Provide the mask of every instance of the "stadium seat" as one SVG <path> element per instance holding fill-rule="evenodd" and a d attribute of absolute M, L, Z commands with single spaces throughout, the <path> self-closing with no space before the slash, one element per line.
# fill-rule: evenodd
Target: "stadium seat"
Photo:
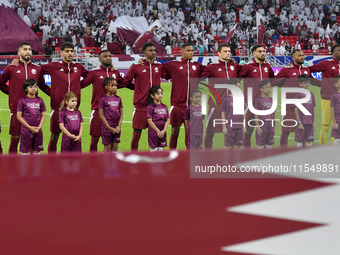
<path fill-rule="evenodd" d="M 311 50 L 304 50 L 307 56 L 308 55 L 313 55 L 313 51 Z"/>
<path fill-rule="evenodd" d="M 55 51 L 60 51 L 60 47 L 55 47 Z"/>

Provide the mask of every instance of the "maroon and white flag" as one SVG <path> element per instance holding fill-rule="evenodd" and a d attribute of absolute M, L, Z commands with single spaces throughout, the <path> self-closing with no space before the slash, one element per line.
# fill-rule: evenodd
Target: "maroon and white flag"
<path fill-rule="evenodd" d="M 236 28 L 237 24 L 236 22 L 235 24 L 228 34 L 224 41 L 225 44 L 227 44 L 231 38 Z"/>

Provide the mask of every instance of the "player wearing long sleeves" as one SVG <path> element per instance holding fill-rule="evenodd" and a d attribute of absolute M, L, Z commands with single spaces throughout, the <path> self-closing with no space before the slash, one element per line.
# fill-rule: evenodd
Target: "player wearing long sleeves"
<path fill-rule="evenodd" d="M 134 129 L 133 136 L 131 143 L 131 150 L 138 150 L 138 145 L 142 130 L 147 128 L 148 124 L 147 122 L 146 109 L 147 108 L 146 101 L 149 91 L 152 86 L 161 86 L 161 78 L 163 66 L 159 63 L 155 62 L 154 60 L 156 56 L 156 46 L 152 43 L 148 42 L 143 45 L 143 51 L 146 58 L 143 63 L 143 65 L 139 64 L 133 64 L 130 68 L 128 72 L 123 81 L 124 86 L 131 86 L 132 80 L 135 79 L 134 84 L 134 90 L 133 103 L 135 107 L 133 113 L 133 123 L 132 128 Z"/>
<path fill-rule="evenodd" d="M 333 46 L 331 50 L 333 57 L 330 59 L 325 60 L 320 62 L 315 65 L 309 67 L 311 72 L 322 72 L 321 98 L 321 108 L 322 124 L 320 134 L 320 139 L 319 137 L 320 144 L 327 144 L 328 136 L 328 131 L 332 120 L 330 112 L 330 101 L 331 95 L 335 93 L 337 89 L 334 84 L 334 77 L 340 74 L 340 44 L 338 44 Z"/>
<path fill-rule="evenodd" d="M 287 87 L 293 87 L 300 88 L 299 82 L 298 80 L 298 76 L 303 74 L 307 74 L 311 79 L 312 84 L 316 86 L 321 86 L 321 82 L 313 78 L 310 71 L 310 67 L 304 67 L 303 64 L 305 59 L 303 51 L 297 49 L 292 52 L 293 63 L 281 69 L 279 73 L 275 77 L 272 81 L 272 86 Z M 282 126 L 282 133 L 280 139 L 280 143 L 281 147 L 286 147 L 288 143 L 288 137 L 290 132 L 295 132 L 295 121 L 285 121 L 285 126 Z M 287 105 L 287 114 L 284 116 L 284 120 L 292 119 L 296 120 L 294 109 L 295 105 Z M 295 93 L 287 93 L 287 98 L 291 99 L 295 99 Z"/>
<path fill-rule="evenodd" d="M 58 62 L 52 62 L 48 64 L 42 66 L 44 74 L 49 74 L 51 77 L 51 116 L 50 127 L 51 135 L 50 142 L 48 148 L 48 152 L 51 153 L 56 152 L 58 139 L 61 132 L 59 125 L 59 109 L 60 105 L 63 100 L 66 93 L 72 92 L 76 94 L 78 99 L 78 103 L 77 108 L 80 104 L 81 84 L 80 77 L 86 77 L 88 71 L 79 63 L 73 63 L 74 47 L 73 43 L 66 42 L 61 46 L 61 50 L 62 60 Z"/>
<path fill-rule="evenodd" d="M 190 91 L 197 89 L 198 84 L 197 81 L 205 67 L 198 62 L 192 62 L 193 54 L 194 50 L 191 44 L 183 44 L 181 48 L 182 57 L 181 60 L 174 60 L 163 64 L 163 73 L 165 72 L 164 78 L 168 79 L 172 79 L 171 99 L 170 118 L 170 122 L 172 129 L 169 148 L 172 149 L 176 149 L 180 128 L 184 120 L 184 113 L 186 109 L 189 104 L 189 99 Z M 187 141 L 184 143 L 187 144 Z"/>
<path fill-rule="evenodd" d="M 260 45 L 254 45 L 251 50 L 255 60 L 244 65 L 238 75 L 239 78 L 248 78 L 244 80 L 244 91 L 245 101 L 247 104 L 248 96 L 248 88 L 251 87 L 252 91 L 253 99 L 252 97 L 253 104 L 257 98 L 261 96 L 261 92 L 258 84 L 263 80 L 267 80 L 274 77 L 274 73 L 269 63 L 265 62 L 265 49 Z M 248 110 L 248 107 L 246 110 L 246 120 L 247 130 L 244 137 L 244 147 L 251 147 L 251 138 L 254 128 L 248 125 L 248 120 L 254 119 L 255 115 Z"/>
<path fill-rule="evenodd" d="M 124 87 L 123 84 L 123 79 L 120 75 L 118 70 L 112 68 L 112 58 L 111 54 L 108 50 L 104 50 L 99 53 L 99 60 L 101 64 L 99 68 L 91 70 L 87 75 L 81 82 L 81 87 L 84 88 L 91 84 L 92 84 L 92 96 L 91 107 L 90 132 L 91 138 L 90 151 L 97 151 L 97 145 L 100 138 L 102 134 L 102 122 L 99 116 L 99 99 L 107 93 L 103 85 L 105 78 L 110 77 L 114 78 L 118 84 L 118 88 Z"/>
<path fill-rule="evenodd" d="M 237 78 L 238 74 L 242 68 L 242 66 L 234 62 L 231 62 L 231 49 L 229 45 L 225 44 L 221 44 L 218 49 L 218 54 L 220 58 L 218 62 L 208 65 L 201 74 L 201 78 L 209 77 L 209 86 L 214 87 L 215 84 L 226 84 L 230 78 Z M 209 103 L 209 110 L 207 119 L 206 130 L 206 134 L 205 138 L 204 143 L 205 148 L 212 148 L 213 142 L 213 138 L 215 133 L 223 133 L 222 125 L 216 125 L 214 128 L 213 121 L 215 119 L 221 119 L 221 105 L 219 101 L 220 100 L 216 100 L 216 106 L 212 98 L 209 98 L 208 105 Z M 226 96 L 228 95 L 228 89 L 220 88 L 215 88 L 216 91 L 222 100 Z"/>
<path fill-rule="evenodd" d="M 19 44 L 18 53 L 20 57 L 16 65 L 8 65 L 5 69 L 2 75 L 2 80 L 0 80 L 0 87 L 3 92 L 9 95 L 9 107 L 11 111 L 10 129 L 9 132 L 11 136 L 11 140 L 9 148 L 9 153 L 17 153 L 17 148 L 19 141 L 20 137 L 21 123 L 16 119 L 17 112 L 17 108 L 19 100 L 26 95 L 23 89 L 24 81 L 30 78 L 35 79 L 38 83 L 39 88 L 45 93 L 49 96 L 51 91 L 49 86 L 46 85 L 43 76 L 42 68 L 38 65 L 33 64 L 31 61 L 31 57 L 32 53 L 31 46 L 28 42 L 23 42 Z M 7 81 L 9 81 L 9 86 L 6 85 Z"/>

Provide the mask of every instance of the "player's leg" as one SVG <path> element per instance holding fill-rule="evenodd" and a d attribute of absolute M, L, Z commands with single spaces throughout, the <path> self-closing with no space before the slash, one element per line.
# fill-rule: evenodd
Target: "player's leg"
<path fill-rule="evenodd" d="M 216 108 L 214 107 L 210 107 L 209 105 L 209 111 L 206 124 L 206 135 L 204 141 L 204 145 L 205 149 L 211 149 L 213 145 L 214 129 L 213 124 L 216 114 Z M 221 117 L 222 116 L 217 116 L 217 119 L 220 119 Z"/>
<path fill-rule="evenodd" d="M 328 133 L 330 126 L 332 122 L 330 110 L 330 100 L 327 100 L 321 99 L 321 115 L 322 121 L 319 140 L 320 141 L 320 145 L 327 144 L 328 138 Z"/>
<path fill-rule="evenodd" d="M 110 152 L 111 150 L 111 146 L 109 143 L 108 145 L 104 145 L 104 147 L 103 151 L 106 152 Z"/>
<path fill-rule="evenodd" d="M 244 147 L 246 148 L 250 148 L 251 146 L 251 140 L 254 128 L 255 127 L 251 127 L 248 123 L 249 120 L 251 120 L 255 119 L 255 115 L 248 110 L 247 109 L 246 116 L 246 131 L 244 135 Z"/>
<path fill-rule="evenodd" d="M 146 109 L 141 109 L 135 108 L 133 114 L 133 121 L 132 128 L 134 129 L 131 144 L 131 150 L 133 151 L 137 151 L 138 149 L 139 142 L 141 135 L 142 130 L 147 128 L 147 120 Z"/>
<path fill-rule="evenodd" d="M 291 111 L 287 111 L 287 112 L 283 120 L 282 133 L 280 139 L 280 146 L 283 147 L 287 147 L 288 143 L 288 138 L 290 133 L 292 132 L 292 133 L 296 130 L 295 127 L 296 123 L 295 121 L 291 121 L 289 120 L 294 120 L 296 119 L 295 114 L 295 112 Z"/>
<path fill-rule="evenodd" d="M 101 137 L 102 123 L 101 119 L 100 119 L 98 110 L 94 110 L 91 112 L 90 125 L 90 131 L 91 139 L 90 148 L 90 152 L 97 152 L 98 148 L 97 147 L 100 137 Z"/>
<path fill-rule="evenodd" d="M 226 136 L 225 134 L 225 142 L 224 140 L 225 149 L 233 149 L 234 143 L 234 135 L 232 129 L 228 129 L 228 132 Z"/>
<path fill-rule="evenodd" d="M 59 111 L 52 110 L 51 112 L 50 119 L 50 128 L 51 134 L 49 143 L 48 148 L 48 153 L 56 153 L 57 149 L 57 144 L 61 131 L 59 127 Z"/>
<path fill-rule="evenodd" d="M 272 149 L 272 145 L 265 145 L 266 149 Z"/>
<path fill-rule="evenodd" d="M 170 140 L 169 148 L 172 149 L 176 149 L 177 147 L 177 143 L 180 130 L 180 128 L 184 120 L 183 120 L 185 109 L 186 107 L 171 106 L 170 111 L 170 123 L 172 127 L 171 135 Z M 187 136 L 184 138 L 187 139 Z M 185 144 L 186 144 L 186 140 L 185 140 Z M 185 132 L 186 134 L 186 129 Z"/>
<path fill-rule="evenodd" d="M 112 146 L 111 148 L 112 152 L 118 152 L 118 143 L 112 143 L 111 147 Z"/>
<path fill-rule="evenodd" d="M 9 135 L 10 133 L 11 137 L 9 149 L 9 153 L 17 154 L 17 150 L 20 138 L 21 124 L 17 119 L 16 116 L 16 111 L 15 113 L 11 113 L 10 126 Z"/>

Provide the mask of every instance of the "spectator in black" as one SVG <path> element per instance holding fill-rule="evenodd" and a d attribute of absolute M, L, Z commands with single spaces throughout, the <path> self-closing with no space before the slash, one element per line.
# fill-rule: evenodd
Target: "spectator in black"
<path fill-rule="evenodd" d="M 72 38 L 69 33 L 66 33 L 65 42 L 69 42 L 72 43 L 73 42 Z"/>
<path fill-rule="evenodd" d="M 52 55 L 52 51 L 50 47 L 45 44 L 44 45 L 45 56 L 47 57 L 50 57 Z"/>

